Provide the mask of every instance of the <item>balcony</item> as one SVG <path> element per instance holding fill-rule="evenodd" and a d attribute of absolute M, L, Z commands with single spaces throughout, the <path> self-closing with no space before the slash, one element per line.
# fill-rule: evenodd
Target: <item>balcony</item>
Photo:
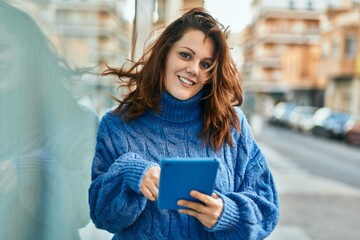
<path fill-rule="evenodd" d="M 272 93 L 285 93 L 290 91 L 290 87 L 283 83 L 274 81 L 269 81 L 269 79 L 252 79 L 244 82 L 244 89 L 246 89 L 246 92 L 253 92 Z"/>
<path fill-rule="evenodd" d="M 280 59 L 275 57 L 259 57 L 253 60 L 254 64 L 259 65 L 263 68 L 278 69 L 280 69 Z"/>
<path fill-rule="evenodd" d="M 93 0 L 89 1 L 79 0 L 69 0 L 65 1 L 61 0 L 54 0 L 52 3 L 54 8 L 59 10 L 76 11 L 95 11 L 114 12 L 116 8 L 116 0 Z"/>
<path fill-rule="evenodd" d="M 299 45 L 306 44 L 315 44 L 319 42 L 319 35 L 313 35 L 293 34 L 271 34 L 265 33 L 267 34 L 263 34 L 259 35 L 258 42 L 260 42 L 266 44 L 291 44 L 296 45 L 301 44 Z"/>
<path fill-rule="evenodd" d="M 320 74 L 329 78 L 336 76 L 351 76 L 355 74 L 355 60 L 353 59 L 322 59 L 320 62 Z"/>
<path fill-rule="evenodd" d="M 83 26 L 77 25 L 73 26 L 67 25 L 61 25 L 59 26 L 58 27 L 58 34 L 63 36 L 76 37 L 85 37 L 108 38 L 113 37 L 117 34 L 112 30 L 114 29 L 105 28 L 97 26 Z"/>
<path fill-rule="evenodd" d="M 318 20 L 321 13 L 320 11 L 308 10 L 292 10 L 284 9 L 268 8 L 264 8 L 266 9 L 262 9 L 261 13 L 259 17 L 259 18 L 266 19 L 274 18 L 275 19 L 293 19 L 312 20 Z"/>

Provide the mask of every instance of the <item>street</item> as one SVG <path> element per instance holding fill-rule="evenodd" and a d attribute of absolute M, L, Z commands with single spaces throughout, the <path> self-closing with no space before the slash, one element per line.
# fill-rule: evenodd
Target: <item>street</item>
<path fill-rule="evenodd" d="M 281 218 L 278 226 L 268 239 L 275 240 L 295 239 L 300 240 L 333 240 L 337 239 L 348 240 L 359 239 L 360 231 L 360 148 L 348 145 L 344 142 L 306 135 L 284 128 L 269 126 L 264 123 L 260 133 L 257 137 L 259 144 L 267 158 L 274 175 L 280 196 L 280 206 Z"/>

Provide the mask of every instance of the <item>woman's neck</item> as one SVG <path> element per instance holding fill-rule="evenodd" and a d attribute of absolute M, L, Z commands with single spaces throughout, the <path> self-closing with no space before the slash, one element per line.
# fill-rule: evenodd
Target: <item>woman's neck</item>
<path fill-rule="evenodd" d="M 184 123 L 189 122 L 198 118 L 201 116 L 201 99 L 203 95 L 203 91 L 201 91 L 191 98 L 186 100 L 180 100 L 172 96 L 168 92 L 164 91 L 162 95 L 160 109 L 159 113 L 155 113 L 151 109 L 150 112 L 160 118 L 170 122 L 179 123 Z"/>

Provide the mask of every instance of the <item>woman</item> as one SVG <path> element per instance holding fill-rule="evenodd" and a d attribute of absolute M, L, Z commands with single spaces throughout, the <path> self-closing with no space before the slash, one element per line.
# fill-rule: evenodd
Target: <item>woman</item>
<path fill-rule="evenodd" d="M 242 111 L 232 104 L 241 105 L 243 98 L 239 79 L 226 42 L 226 32 L 218 22 L 202 8 L 195 8 L 187 12 L 168 26 L 139 61 L 134 63 L 130 70 L 110 68 L 103 74 L 116 74 L 119 78 L 120 86 L 128 86 L 129 92 L 122 100 L 116 99 L 119 103 L 118 107 L 105 114 L 100 123 L 92 171 L 92 182 L 89 192 L 89 199 L 92 219 L 96 226 L 115 234 L 114 239 L 264 239 L 274 228 L 279 218 L 278 198 L 272 176 L 264 157 L 252 136 L 250 129 Z M 177 203 L 189 209 L 176 210 L 159 210 L 156 204 L 160 171 L 159 162 L 163 157 L 218 157 L 221 161 L 213 195 L 208 196 L 196 191 L 191 191 L 191 195 L 201 203 L 181 200 Z"/>

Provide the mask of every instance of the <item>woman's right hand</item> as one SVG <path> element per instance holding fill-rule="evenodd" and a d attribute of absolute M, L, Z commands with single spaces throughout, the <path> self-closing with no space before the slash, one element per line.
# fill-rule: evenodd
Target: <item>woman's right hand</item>
<path fill-rule="evenodd" d="M 160 167 L 158 166 L 153 166 L 149 168 L 144 177 L 140 185 L 140 190 L 143 195 L 148 199 L 151 201 L 155 201 L 158 197 L 158 190 L 160 175 Z"/>

